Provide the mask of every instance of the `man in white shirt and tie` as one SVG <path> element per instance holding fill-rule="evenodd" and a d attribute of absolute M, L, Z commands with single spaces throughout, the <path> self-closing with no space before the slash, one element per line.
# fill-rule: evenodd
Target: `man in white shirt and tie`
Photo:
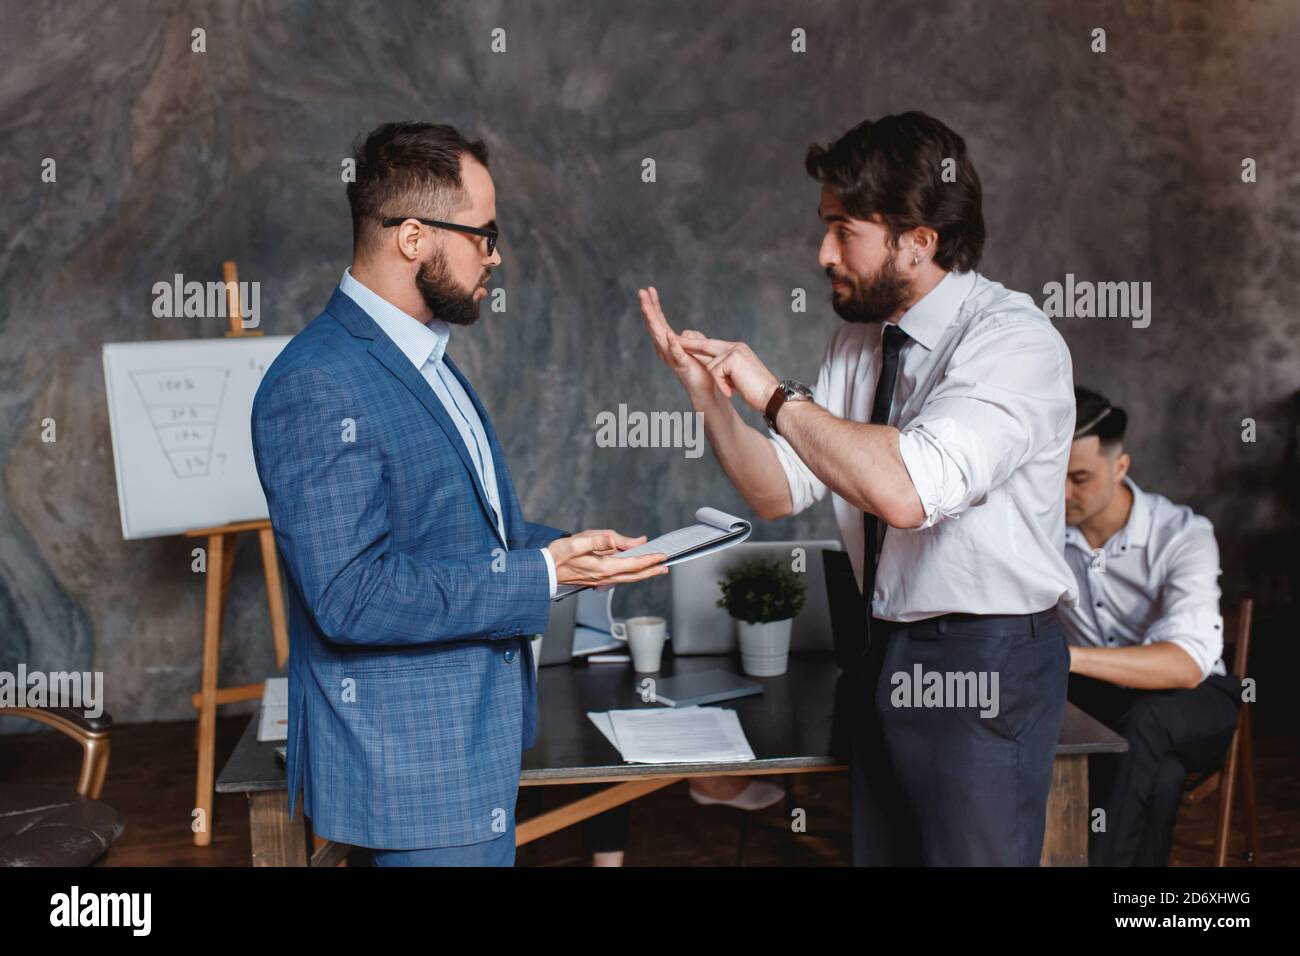
<path fill-rule="evenodd" d="M 980 182 L 960 136 L 926 114 L 913 112 L 864 122 L 827 147 L 810 147 L 805 168 L 822 186 L 818 213 L 826 228 L 818 259 L 831 281 L 833 309 L 846 321 L 830 339 L 814 389 L 777 378 L 748 345 L 670 329 L 655 289 L 641 290 L 641 307 L 659 355 L 683 383 L 729 478 L 759 515 L 769 520 L 800 512 L 830 492 L 841 535 L 870 608 L 864 608 L 862 641 L 836 650 L 856 699 L 851 764 L 855 864 L 1038 865 L 1052 765 L 1065 705 L 1068 652 L 1054 606 L 1075 596 L 1075 582 L 1063 558 L 1064 516 L 1060 493 L 1074 427 L 1071 359 L 1063 340 L 1032 300 L 976 273 L 984 239 Z M 730 402 L 734 392 L 768 420 L 767 435 L 745 424 Z M 993 691 L 981 707 L 976 688 Z"/>
<path fill-rule="evenodd" d="M 1130 747 L 1126 753 L 1090 760 L 1090 802 L 1105 811 L 1101 829 L 1090 830 L 1090 864 L 1166 866 L 1186 772 L 1219 769 L 1237 723 L 1242 683 L 1222 662 L 1223 622 L 1219 607 L 1219 552 L 1211 523 L 1191 509 L 1139 488 L 1128 475 L 1131 459 L 1123 447 L 1127 413 L 1096 392 L 1076 387 L 1077 422 L 1065 492 L 1067 529 L 1065 556 L 1078 583 L 1079 601 L 1059 609 L 1071 654 L 1069 700 L 1125 736 Z"/>

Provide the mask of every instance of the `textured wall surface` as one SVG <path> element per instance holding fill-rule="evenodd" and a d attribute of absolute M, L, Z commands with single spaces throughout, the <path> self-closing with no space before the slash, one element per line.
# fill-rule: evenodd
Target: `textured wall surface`
<path fill-rule="evenodd" d="M 320 309 L 350 258 L 350 227 L 339 167 L 355 136 L 390 118 L 446 121 L 488 140 L 496 180 L 508 310 L 453 333 L 450 352 L 473 380 L 501 435 L 527 514 L 553 525 L 655 532 L 680 524 L 699 503 L 748 513 L 710 453 L 596 447 L 594 419 L 602 409 L 687 410 L 684 394 L 653 354 L 634 303 L 638 285 L 657 283 L 672 322 L 749 341 L 779 374 L 811 381 L 836 323 L 817 264 L 817 187 L 802 171 L 803 150 L 868 117 L 919 107 L 964 134 L 984 184 L 989 239 L 981 272 L 1043 301 L 1043 285 L 1071 273 L 1084 280 L 1152 282 L 1152 324 L 1143 330 L 1117 319 L 1058 319 L 1074 355 L 1076 377 L 1129 408 L 1135 479 L 1210 516 L 1219 531 L 1229 596 L 1249 586 L 1279 607 L 1294 600 L 1297 462 L 1300 131 L 1300 15 L 1294 2 L 907 3 L 50 3 L 3 2 L 0 14 L 0 225 L 0 668 L 104 670 L 109 709 L 120 721 L 186 717 L 197 684 L 203 594 L 186 539 L 121 540 L 100 353 L 102 342 L 220 336 L 223 319 L 154 319 L 151 286 L 161 278 L 216 279 L 226 257 L 260 285 L 264 331 L 295 333 Z M 221 682 L 256 681 L 274 669 L 256 547 L 245 542 L 232 585 Z M 758 538 L 835 535 L 829 501 L 799 516 L 760 527 Z M 667 586 L 660 582 L 620 593 L 619 611 L 666 609 Z M 807 313 L 790 311 L 793 288 L 809 290 Z M 792 29 L 807 30 L 807 53 L 791 52 Z M 42 159 L 57 160 L 57 183 L 41 182 Z M 1241 182 L 1244 157 L 1257 160 L 1258 182 Z M 640 181 L 645 157 L 657 160 L 657 183 Z M 1258 441 L 1240 440 L 1244 417 L 1257 420 Z M 57 442 L 41 441 L 42 419 L 57 420 Z M 1106 29 L 1106 53 L 1091 52 L 1093 28 Z M 193 28 L 206 30 L 206 53 L 191 52 Z M 495 27 L 506 29 L 506 53 L 490 51 Z"/>

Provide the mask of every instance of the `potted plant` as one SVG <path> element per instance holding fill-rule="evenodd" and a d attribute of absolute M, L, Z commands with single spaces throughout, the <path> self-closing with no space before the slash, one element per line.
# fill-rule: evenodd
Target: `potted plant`
<path fill-rule="evenodd" d="M 787 668 L 792 621 L 803 607 L 806 599 L 806 588 L 803 582 L 779 560 L 750 559 L 729 568 L 720 584 L 722 595 L 716 604 L 735 619 L 744 672 L 748 675 L 766 677 L 784 674 Z"/>

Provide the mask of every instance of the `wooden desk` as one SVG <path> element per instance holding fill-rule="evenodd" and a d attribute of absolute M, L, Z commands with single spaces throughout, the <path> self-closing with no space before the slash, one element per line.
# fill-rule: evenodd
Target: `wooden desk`
<path fill-rule="evenodd" d="M 840 739 L 847 726 L 834 718 L 846 702 L 837 691 L 841 675 L 830 654 L 791 655 L 788 673 L 776 678 L 752 678 L 764 686 L 764 694 L 724 703 L 735 709 L 757 759 L 743 764 L 627 765 L 587 716 L 587 712 L 660 706 L 640 701 L 640 679 L 627 664 L 563 665 L 541 668 L 538 678 L 539 732 L 535 746 L 523 753 L 520 786 L 610 783 L 604 790 L 517 823 L 517 845 L 522 845 L 684 779 L 703 776 L 841 772 L 848 768 L 831 754 L 845 752 Z M 307 839 L 300 802 L 296 822 L 289 822 L 286 775 L 273 756 L 276 744 L 256 742 L 256 718 L 252 720 L 215 785 L 218 792 L 245 792 L 249 798 L 253 865 L 308 865 Z M 1055 760 L 1042 861 L 1044 865 L 1087 865 L 1087 766 L 1088 754 L 1126 750 L 1125 740 L 1069 704 Z M 660 676 L 717 668 L 739 670 L 734 656 L 666 658 Z M 328 843 L 311 856 L 312 865 L 337 863 L 344 850 Z"/>

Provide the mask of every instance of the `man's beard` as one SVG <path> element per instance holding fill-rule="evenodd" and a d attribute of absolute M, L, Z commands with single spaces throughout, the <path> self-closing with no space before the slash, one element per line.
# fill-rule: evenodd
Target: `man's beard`
<path fill-rule="evenodd" d="M 480 315 L 479 304 L 473 296 L 478 287 L 467 293 L 460 288 L 448 271 L 445 254 L 439 249 L 430 259 L 421 265 L 416 277 L 416 286 L 434 317 L 450 324 L 468 326 L 477 321 Z M 481 281 L 486 283 L 488 276 L 486 272 Z"/>
<path fill-rule="evenodd" d="M 838 275 L 828 266 L 825 271 L 828 276 L 850 284 L 850 291 L 847 296 L 839 297 L 832 293 L 832 305 L 835 312 L 845 321 L 859 323 L 883 322 L 901 310 L 910 298 L 912 289 L 910 280 L 897 271 L 893 258 L 888 258 L 876 274 L 865 281 L 849 274 Z"/>

